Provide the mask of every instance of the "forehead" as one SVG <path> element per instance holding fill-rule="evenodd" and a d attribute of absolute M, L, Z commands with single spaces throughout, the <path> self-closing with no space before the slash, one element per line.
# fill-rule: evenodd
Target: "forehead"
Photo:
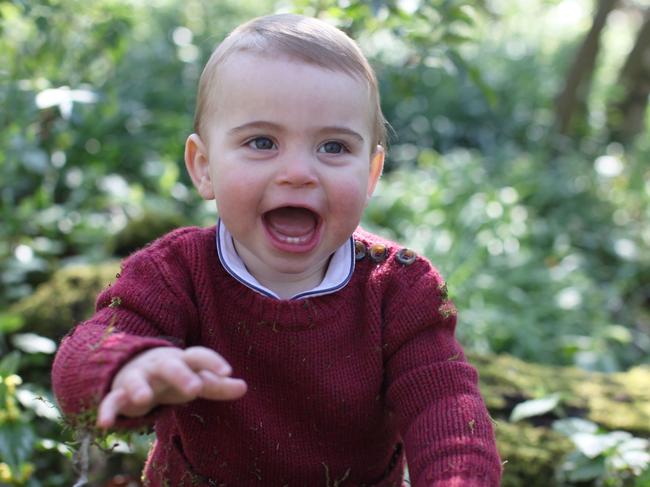
<path fill-rule="evenodd" d="M 281 54 L 267 54 L 251 52 L 237 52 L 228 57 L 218 68 L 209 91 L 209 117 L 234 119 L 255 117 L 281 119 L 294 119 L 316 123 L 349 123 L 368 128 L 374 115 L 369 83 L 364 79 L 349 74 L 342 70 L 329 69 Z"/>

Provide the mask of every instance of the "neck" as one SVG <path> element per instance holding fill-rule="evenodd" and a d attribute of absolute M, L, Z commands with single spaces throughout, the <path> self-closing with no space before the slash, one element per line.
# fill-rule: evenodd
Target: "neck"
<path fill-rule="evenodd" d="M 269 289 L 282 299 L 289 299 L 298 294 L 312 289 L 318 286 L 322 281 L 325 275 L 329 262 L 329 258 L 325 260 L 322 264 L 304 270 L 300 272 L 282 272 L 271 268 L 242 246 L 237 241 L 233 239 L 236 251 L 242 260 L 248 271 L 260 284 Z"/>

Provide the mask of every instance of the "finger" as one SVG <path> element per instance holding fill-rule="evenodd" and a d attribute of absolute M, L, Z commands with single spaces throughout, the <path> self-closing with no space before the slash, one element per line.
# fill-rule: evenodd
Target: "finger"
<path fill-rule="evenodd" d="M 120 385 L 126 392 L 128 400 L 135 406 L 142 406 L 149 405 L 154 399 L 154 391 L 144 375 L 138 372 L 133 372 L 121 378 Z"/>
<path fill-rule="evenodd" d="M 185 361 L 193 370 L 198 371 L 207 369 L 218 375 L 226 376 L 232 374 L 232 369 L 228 362 L 220 355 L 216 352 L 208 348 L 196 346 L 197 347 L 191 347 L 183 351 L 183 358 Z"/>
<path fill-rule="evenodd" d="M 126 391 L 123 389 L 119 388 L 113 390 L 106 395 L 100 404 L 98 410 L 97 421 L 96 423 L 99 428 L 106 429 L 110 428 L 114 423 L 118 413 L 128 402 L 128 397 Z"/>
<path fill-rule="evenodd" d="M 201 398 L 216 400 L 233 400 L 242 397 L 247 391 L 247 385 L 244 380 L 235 378 L 218 376 L 208 371 L 204 370 L 198 373 L 203 381 L 203 387 L 199 395 Z"/>
<path fill-rule="evenodd" d="M 182 399 L 190 400 L 197 396 L 202 387 L 202 379 L 181 359 L 174 359 L 162 364 L 153 373 L 157 379 L 167 386 L 169 386 L 179 393 Z"/>

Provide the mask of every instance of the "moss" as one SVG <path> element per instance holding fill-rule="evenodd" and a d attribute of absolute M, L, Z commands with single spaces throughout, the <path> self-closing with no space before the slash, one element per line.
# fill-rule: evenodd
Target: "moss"
<path fill-rule="evenodd" d="M 574 450 L 572 443 L 565 437 L 554 432 L 551 427 L 554 420 L 566 416 L 584 417 L 608 430 L 625 430 L 642 437 L 650 437 L 650 390 L 647 386 L 650 382 L 650 366 L 638 367 L 626 372 L 610 374 L 588 372 L 572 367 L 562 367 L 528 363 L 507 355 L 496 356 L 468 354 L 470 361 L 479 369 L 481 390 L 491 415 L 497 419 L 496 435 L 500 453 L 505 462 L 503 487 L 530 487 L 555 485 L 553 479 L 556 466 L 560 464 L 564 455 Z M 561 407 L 556 411 L 513 424 L 507 421 L 514 406 L 522 401 L 559 392 L 562 398 Z"/>
<path fill-rule="evenodd" d="M 26 330 L 55 339 L 59 339 L 69 331 L 75 324 L 88 318 L 92 315 L 95 301 L 99 292 L 114 280 L 120 268 L 119 261 L 114 261 L 101 265 L 81 265 L 66 267 L 56 272 L 49 281 L 40 285 L 33 294 L 13 305 L 11 312 L 23 315 Z"/>
<path fill-rule="evenodd" d="M 504 421 L 498 423 L 496 429 L 498 448 L 504 463 L 502 487 L 546 487 L 553 485 L 550 481 L 553 477 L 555 468 L 566 454 L 573 449 L 572 443 L 566 438 L 546 428 L 535 427 L 524 422 L 513 424 Z"/>
<path fill-rule="evenodd" d="M 97 418 L 97 406 L 82 409 L 76 414 L 65 416 L 63 420 L 65 427 L 73 431 L 77 431 L 81 433 L 88 433 L 94 436 L 101 436 L 101 430 L 96 426 Z"/>
<path fill-rule="evenodd" d="M 159 237 L 177 228 L 187 225 L 187 218 L 180 214 L 169 211 L 159 210 L 148 210 L 140 216 L 129 221 L 125 227 L 111 239 L 108 245 L 110 253 L 119 256 L 126 256 L 139 249 L 145 246 Z"/>
<path fill-rule="evenodd" d="M 479 369 L 481 389 L 488 407 L 494 417 L 507 418 L 515 405 L 525 400 L 559 392 L 562 398 L 562 408 L 556 416 L 552 415 L 530 419 L 537 425 L 547 425 L 560 415 L 584 417 L 610 430 L 619 429 L 628 431 L 641 436 L 650 436 L 650 390 L 647 386 L 650 382 L 650 367 L 646 366 L 638 367 L 626 372 L 611 374 L 589 372 L 571 367 L 562 367 L 527 363 L 508 355 L 494 356 L 482 356 L 470 355 L 470 361 Z"/>

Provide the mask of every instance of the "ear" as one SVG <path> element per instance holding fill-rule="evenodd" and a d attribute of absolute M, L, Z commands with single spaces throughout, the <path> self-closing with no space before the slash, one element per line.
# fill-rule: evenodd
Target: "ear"
<path fill-rule="evenodd" d="M 381 145 L 377 145 L 377 146 L 371 157 L 370 164 L 370 168 L 368 181 L 366 203 L 368 202 L 374 191 L 381 175 L 383 170 L 385 155 L 384 149 Z"/>
<path fill-rule="evenodd" d="M 214 199 L 215 196 L 211 178 L 208 153 L 206 146 L 201 139 L 198 134 L 193 133 L 186 140 L 184 157 L 187 170 L 199 194 L 206 200 Z"/>

